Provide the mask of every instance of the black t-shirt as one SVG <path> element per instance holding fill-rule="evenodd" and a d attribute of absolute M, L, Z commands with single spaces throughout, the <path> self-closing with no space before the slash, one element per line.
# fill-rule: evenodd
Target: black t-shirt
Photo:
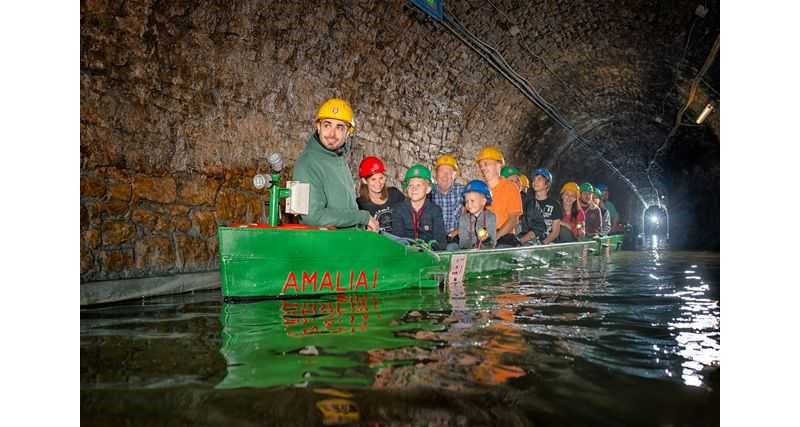
<path fill-rule="evenodd" d="M 560 202 L 550 196 L 544 200 L 536 200 L 534 196 L 534 203 L 538 205 L 547 228 L 546 229 L 548 235 L 552 230 L 552 225 L 554 220 L 561 220 L 563 216 L 563 211 Z"/>
<path fill-rule="evenodd" d="M 386 203 L 378 205 L 374 203 L 368 198 L 358 197 L 357 202 L 359 209 L 369 211 L 371 215 L 376 217 L 380 225 L 380 231 L 388 232 L 392 232 L 392 205 L 405 200 L 405 196 L 396 187 L 388 187 L 388 197 Z"/>

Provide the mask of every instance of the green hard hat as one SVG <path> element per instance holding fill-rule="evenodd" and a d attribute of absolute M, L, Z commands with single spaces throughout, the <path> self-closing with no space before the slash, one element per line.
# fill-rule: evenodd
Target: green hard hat
<path fill-rule="evenodd" d="M 507 178 L 507 177 L 520 174 L 520 170 L 518 168 L 510 166 L 503 166 L 501 170 L 500 175 Z"/>
<path fill-rule="evenodd" d="M 424 166 L 419 164 L 415 164 L 407 170 L 403 182 L 404 186 L 407 186 L 410 179 L 413 178 L 419 178 L 427 180 L 430 183 L 432 183 L 432 176 L 430 170 Z"/>
<path fill-rule="evenodd" d="M 598 197 L 602 197 L 603 193 L 602 189 L 601 191 L 597 186 L 594 186 L 593 189 L 594 194 L 598 196 Z"/>
<path fill-rule="evenodd" d="M 594 189 L 591 183 L 585 182 L 580 185 L 580 191 L 583 192 L 594 192 Z"/>

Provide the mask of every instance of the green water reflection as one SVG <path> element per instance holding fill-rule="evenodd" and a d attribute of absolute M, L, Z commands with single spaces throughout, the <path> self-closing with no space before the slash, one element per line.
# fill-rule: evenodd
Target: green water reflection
<path fill-rule="evenodd" d="M 223 326 L 221 352 L 228 364 L 227 376 L 216 387 L 223 388 L 252 387 L 269 387 L 279 385 L 338 384 L 349 385 L 369 385 L 381 364 L 365 360 L 363 353 L 378 349 L 392 349 L 410 346 L 431 347 L 435 342 L 415 339 L 426 331 L 433 332 L 443 329 L 436 321 L 423 313 L 442 312 L 448 308 L 436 290 L 398 295 L 388 298 L 381 294 L 359 294 L 339 295 L 309 300 L 271 300 L 251 303 L 223 304 L 221 320 Z"/>

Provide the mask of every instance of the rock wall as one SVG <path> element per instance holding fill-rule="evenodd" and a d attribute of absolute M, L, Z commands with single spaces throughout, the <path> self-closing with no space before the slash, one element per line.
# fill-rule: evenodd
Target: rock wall
<path fill-rule="evenodd" d="M 505 85 L 453 39 L 442 39 L 420 15 L 403 2 L 328 2 L 311 7 L 303 2 L 215 2 L 85 1 L 81 3 L 81 278 L 86 281 L 204 270 L 217 266 L 214 226 L 229 222 L 254 222 L 259 216 L 259 196 L 250 183 L 254 172 L 267 170 L 264 158 L 274 150 L 282 153 L 290 166 L 311 134 L 313 117 L 319 104 L 332 95 L 348 99 L 355 109 L 358 128 L 349 159 L 353 169 L 364 155 L 378 155 L 386 160 L 395 183 L 412 163 L 430 164 L 439 153 L 450 152 L 462 159 L 472 158 L 487 134 L 491 142 L 507 147 L 522 133 L 491 117 L 503 116 L 513 123 L 533 108 L 511 89 L 493 91 L 485 87 Z M 470 164 L 466 173 L 477 173 Z"/>
<path fill-rule="evenodd" d="M 571 157 L 578 166 L 587 153 L 573 148 L 565 133 L 459 40 L 404 1 L 215 1 L 81 0 L 80 104 L 81 281 L 93 281 L 205 270 L 217 267 L 215 225 L 230 222 L 253 222 L 259 217 L 259 194 L 250 184 L 253 173 L 266 170 L 265 156 L 281 151 L 290 166 L 308 140 L 317 106 L 332 95 L 349 99 L 355 111 L 358 129 L 349 158 L 353 171 L 363 155 L 377 155 L 387 161 L 390 183 L 397 184 L 407 167 L 417 162 L 429 165 L 441 153 L 451 153 L 460 160 L 465 180 L 478 175 L 472 160 L 481 147 L 491 143 L 503 148 L 509 161 L 527 170 L 541 163 L 554 168 L 557 176 L 597 174 L 597 170 L 562 169 L 560 158 Z M 663 128 L 640 119 L 656 110 L 654 100 L 666 92 L 652 82 L 672 78 L 663 57 L 678 56 L 695 4 L 686 2 L 670 6 L 628 1 L 616 8 L 592 1 L 570 3 L 497 1 L 490 5 L 448 1 L 447 8 L 467 27 L 493 45 L 583 132 L 599 132 L 597 149 L 640 182 L 640 167 Z M 612 181 L 620 197 L 630 197 L 623 183 Z"/>

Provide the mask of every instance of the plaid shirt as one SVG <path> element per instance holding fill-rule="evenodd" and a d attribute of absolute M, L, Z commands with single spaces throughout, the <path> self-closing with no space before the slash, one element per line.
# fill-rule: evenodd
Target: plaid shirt
<path fill-rule="evenodd" d="M 454 229 L 458 228 L 459 222 L 459 218 L 462 206 L 462 193 L 465 187 L 465 186 L 454 182 L 447 194 L 440 193 L 436 188 L 431 193 L 431 198 L 442 210 L 445 229 L 447 233 Z"/>

